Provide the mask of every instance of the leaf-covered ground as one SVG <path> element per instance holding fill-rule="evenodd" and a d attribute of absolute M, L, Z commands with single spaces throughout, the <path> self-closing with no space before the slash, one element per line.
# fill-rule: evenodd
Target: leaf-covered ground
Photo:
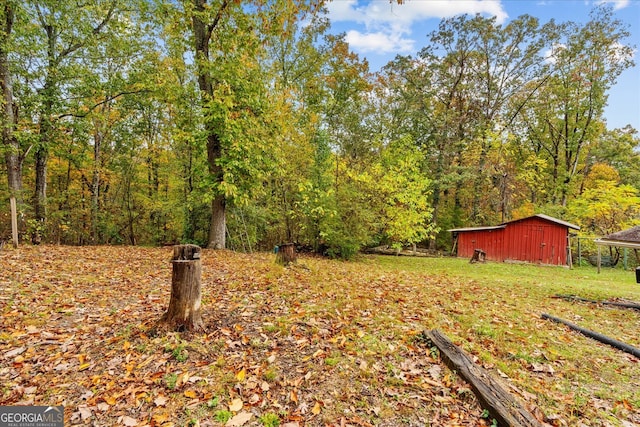
<path fill-rule="evenodd" d="M 420 334 L 424 329 L 440 328 L 506 384 L 530 410 L 551 425 L 640 426 L 640 362 L 635 358 L 539 318 L 543 310 L 640 347 L 640 313 L 548 298 L 560 290 L 576 291 L 572 284 L 548 286 L 530 278 L 519 283 L 498 276 L 483 280 L 450 272 L 432 259 L 365 258 L 350 264 L 306 256 L 287 269 L 274 264 L 274 255 L 203 251 L 203 315 L 207 330 L 201 334 L 152 334 L 170 299 L 171 248 L 27 246 L 0 251 L 0 404 L 64 405 L 66 425 L 185 426 L 246 425 L 329 426 L 473 426 L 492 425 L 466 383 L 445 367 Z M 606 282 L 583 279 L 590 284 L 586 297 L 611 297 Z M 570 278 L 579 273 L 561 269 L 504 266 L 522 272 L 552 271 Z M 459 270 L 471 268 L 464 260 L 447 260 Z M 633 287 L 626 287 L 626 296 L 640 298 Z M 494 265 L 487 268 L 486 275 L 502 267 Z"/>

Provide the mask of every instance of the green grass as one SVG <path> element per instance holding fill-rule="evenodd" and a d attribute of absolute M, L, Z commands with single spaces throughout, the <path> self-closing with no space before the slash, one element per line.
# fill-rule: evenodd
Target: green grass
<path fill-rule="evenodd" d="M 451 277 L 501 285 L 518 285 L 528 289 L 539 290 L 541 294 L 560 293 L 575 293 L 592 299 L 619 297 L 640 300 L 640 284 L 635 283 L 635 271 L 625 271 L 620 268 L 602 268 L 599 275 L 596 268 L 591 266 L 576 267 L 571 269 L 561 267 L 541 266 L 526 264 L 497 263 L 491 262 L 470 264 L 467 259 L 453 258 L 371 257 L 362 262 L 374 262 L 383 268 L 391 270 L 405 270 L 411 272 L 426 273 L 430 275 L 444 275 Z"/>
<path fill-rule="evenodd" d="M 479 358 L 480 363 L 497 368 L 519 387 L 538 394 L 546 413 L 558 412 L 574 421 L 594 412 L 592 397 L 603 396 L 610 401 L 614 412 L 631 410 L 639 414 L 640 368 L 635 358 L 570 330 L 564 326 L 541 320 L 540 315 L 546 312 L 640 348 L 640 312 L 552 298 L 556 294 L 571 294 L 594 300 L 622 298 L 640 303 L 640 284 L 635 283 L 635 272 L 603 267 L 600 274 L 595 267 L 564 268 L 500 263 L 471 264 L 465 259 L 439 258 L 369 257 L 360 261 L 372 268 L 404 273 L 409 279 L 417 274 L 435 278 L 439 290 L 433 290 L 434 283 L 425 285 L 435 297 L 424 304 L 436 303 L 436 314 L 424 319 L 425 328 L 441 328 L 459 345 Z"/>

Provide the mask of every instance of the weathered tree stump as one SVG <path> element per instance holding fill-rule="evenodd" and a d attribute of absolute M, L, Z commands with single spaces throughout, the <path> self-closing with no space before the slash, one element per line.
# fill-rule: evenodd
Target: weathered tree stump
<path fill-rule="evenodd" d="M 173 268 L 171 294 L 169 306 L 161 321 L 168 329 L 179 331 L 195 331 L 200 330 L 204 327 L 201 315 L 201 247 L 194 245 L 175 245 L 172 262 Z"/>
<path fill-rule="evenodd" d="M 278 246 L 278 250 L 276 256 L 276 262 L 281 265 L 286 266 L 291 263 L 296 261 L 297 257 L 295 249 L 295 245 L 292 243 L 285 243 L 287 244 L 282 244 Z"/>

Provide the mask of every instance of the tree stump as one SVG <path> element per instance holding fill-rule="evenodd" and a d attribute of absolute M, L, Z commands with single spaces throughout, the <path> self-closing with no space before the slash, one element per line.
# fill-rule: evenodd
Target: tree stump
<path fill-rule="evenodd" d="M 171 295 L 168 309 L 160 321 L 172 330 L 179 331 L 195 331 L 200 330 L 204 327 L 201 315 L 201 247 L 194 245 L 175 245 L 172 261 L 173 270 L 172 275 Z"/>
<path fill-rule="evenodd" d="M 295 250 L 295 245 L 292 243 L 285 243 L 287 244 L 282 244 L 278 246 L 276 257 L 276 262 L 281 265 L 286 266 L 293 262 L 295 262 L 297 257 Z"/>

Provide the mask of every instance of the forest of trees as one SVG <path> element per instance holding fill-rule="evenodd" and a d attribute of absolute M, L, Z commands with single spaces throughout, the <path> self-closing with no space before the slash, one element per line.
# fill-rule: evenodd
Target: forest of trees
<path fill-rule="evenodd" d="M 183 242 L 240 250 L 268 249 L 281 242 L 295 242 L 331 256 L 349 258 L 364 246 L 421 244 L 443 249 L 450 243 L 447 228 L 498 223 L 541 212 L 579 224 L 586 235 L 602 235 L 640 223 L 640 139 L 634 128 L 609 129 L 603 116 L 609 89 L 632 63 L 634 46 L 627 46 L 627 30 L 607 6 L 595 7 L 588 23 L 542 22 L 525 15 L 500 26 L 493 18 L 466 15 L 442 20 L 437 30 L 425 36 L 424 47 L 416 56 L 398 56 L 375 74 L 349 47 L 343 36 L 332 35 L 323 3 L 315 1 L 151 0 L 4 0 L 0 12 L 0 74 L 2 133 L 0 179 L 0 239 L 11 236 L 9 197 L 17 199 L 22 240 L 68 244 L 164 244 Z"/>

